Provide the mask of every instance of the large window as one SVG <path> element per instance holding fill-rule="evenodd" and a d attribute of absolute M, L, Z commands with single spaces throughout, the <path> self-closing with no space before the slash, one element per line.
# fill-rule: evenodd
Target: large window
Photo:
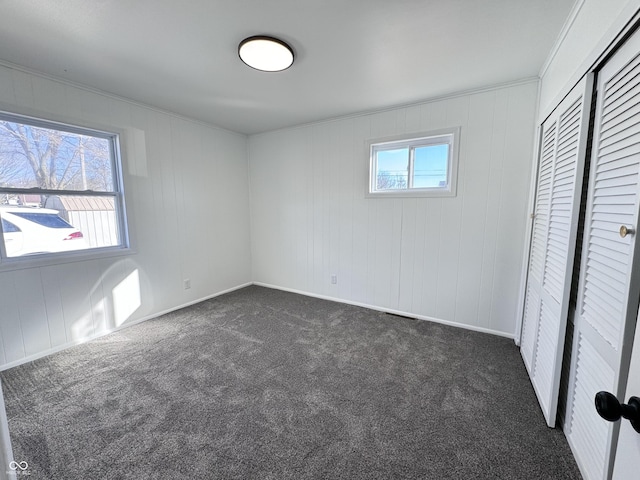
<path fill-rule="evenodd" d="M 128 247 L 121 176 L 118 134 L 62 124 L 0 112 L 0 214 L 1 221 L 0 262 L 27 258 L 68 255 L 61 252 L 106 251 Z"/>
<path fill-rule="evenodd" d="M 368 196 L 454 196 L 456 192 L 458 128 L 418 135 L 417 136 L 379 140 L 375 140 L 369 143 L 369 173 Z"/>

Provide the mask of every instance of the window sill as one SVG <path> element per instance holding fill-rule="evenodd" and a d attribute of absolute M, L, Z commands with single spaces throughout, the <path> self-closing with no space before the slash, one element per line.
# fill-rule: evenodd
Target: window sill
<path fill-rule="evenodd" d="M 15 257 L 2 260 L 0 264 L 0 272 L 20 270 L 52 266 L 72 263 L 89 261 L 122 256 L 129 256 L 138 253 L 130 247 L 105 247 L 88 251 L 80 251 L 59 253 L 55 254 L 27 256 L 23 257 Z"/>
<path fill-rule="evenodd" d="M 439 198 L 456 197 L 456 191 L 446 190 L 425 190 L 415 189 L 413 190 L 399 190 L 379 191 L 371 192 L 367 191 L 365 194 L 365 198 Z"/>

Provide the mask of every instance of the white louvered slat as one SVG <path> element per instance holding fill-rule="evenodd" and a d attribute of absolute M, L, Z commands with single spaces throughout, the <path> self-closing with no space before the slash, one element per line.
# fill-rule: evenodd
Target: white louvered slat
<path fill-rule="evenodd" d="M 623 149 L 632 147 L 637 145 L 637 139 L 633 137 L 633 128 L 635 124 L 634 121 L 636 117 L 633 117 L 628 123 L 625 129 L 617 133 L 611 132 L 607 132 L 606 138 L 600 138 L 600 151 L 603 157 L 614 152 L 618 152 Z"/>
<path fill-rule="evenodd" d="M 613 108 L 607 112 L 607 119 L 602 124 L 603 131 L 599 141 L 603 141 L 624 131 L 624 126 L 630 118 L 633 119 L 632 111 L 640 104 L 640 88 L 635 87 L 621 99 L 628 102 L 622 105 L 618 104 L 614 104 L 615 108 Z M 611 143 L 609 140 L 607 143 Z"/>
<path fill-rule="evenodd" d="M 633 143 L 626 140 L 604 152 L 601 152 L 600 161 L 597 167 L 599 171 L 606 169 L 608 163 L 616 161 L 621 161 L 617 166 L 624 166 L 624 159 L 630 160 L 632 164 L 634 156 L 640 153 L 640 144 Z M 615 169 L 616 165 L 613 166 Z"/>
<path fill-rule="evenodd" d="M 615 114 L 611 114 L 605 120 L 603 117 L 602 124 L 603 128 L 615 128 L 616 126 L 637 115 L 640 113 L 640 103 L 635 102 L 632 104 L 626 105 Z"/>
<path fill-rule="evenodd" d="M 583 107 L 591 79 L 582 82 L 563 102 L 542 126 L 542 140 L 530 254 L 529 271 L 524 311 L 521 352 L 549 427 L 555 425 L 562 357 L 568 307 L 570 278 L 573 266 L 578 211 L 577 207 L 580 195 L 584 161 L 579 152 L 584 149 L 585 141 L 583 134 L 587 121 Z"/>
<path fill-rule="evenodd" d="M 621 117 L 612 117 L 610 121 L 602 124 L 602 128 L 610 128 L 610 132 L 608 132 L 600 138 L 607 139 L 611 136 L 630 127 L 636 117 L 640 114 L 640 103 L 622 112 L 621 113 Z"/>
<path fill-rule="evenodd" d="M 628 63 L 611 78 L 604 82 L 604 91 L 601 114 L 604 119 L 611 111 L 615 111 L 624 102 L 620 100 L 623 97 L 629 98 L 628 92 L 633 91 L 634 86 L 638 84 L 637 78 L 640 71 L 640 65 L 634 59 Z"/>
<path fill-rule="evenodd" d="M 543 286 L 560 305 L 563 296 L 567 262 L 569 255 L 568 248 L 572 209 L 574 201 L 574 189 L 576 174 L 578 143 L 580 127 L 582 96 L 573 102 L 560 117 L 559 126 L 559 143 L 558 156 L 556 157 L 555 176 L 551 193 L 550 216 L 553 220 L 549 222 L 547 253 L 544 268 Z"/>
<path fill-rule="evenodd" d="M 601 237 L 607 234 L 604 230 L 601 235 L 593 235 L 594 229 L 587 233 L 592 234 L 589 240 L 589 248 L 601 255 L 605 258 L 610 259 L 621 264 L 625 265 L 627 264 L 628 256 L 623 252 L 618 251 L 615 247 L 616 243 Z M 606 214 L 602 214 L 603 218 Z"/>
<path fill-rule="evenodd" d="M 624 293 L 618 292 L 613 288 L 608 286 L 606 280 L 597 269 L 593 267 L 589 267 L 585 272 L 585 292 L 584 301 L 587 303 L 592 300 L 602 305 L 605 311 L 610 311 L 612 317 L 623 311 L 620 303 L 624 299 Z M 589 309 L 585 307 L 582 311 L 582 315 L 590 315 Z"/>
<path fill-rule="evenodd" d="M 540 168 L 535 212 L 533 230 L 533 234 L 530 261 L 530 274 L 540 282 L 543 276 L 544 262 L 544 252 L 546 245 L 546 236 L 549 213 L 549 207 L 551 192 L 551 185 L 553 169 L 553 161 L 555 149 L 555 133 L 556 125 L 554 122 L 549 128 L 553 135 L 547 134 L 543 146 L 543 155 Z"/>
<path fill-rule="evenodd" d="M 625 135 L 629 128 L 633 126 L 638 114 L 638 110 L 640 109 L 640 97 L 637 104 L 625 111 L 621 112 L 622 118 L 617 118 L 602 127 L 607 128 L 607 130 L 600 138 L 602 145 L 615 143 L 615 139 L 626 138 Z"/>
<path fill-rule="evenodd" d="M 603 106 L 603 117 L 608 118 L 619 115 L 628 105 L 634 105 L 637 101 L 639 91 L 637 88 L 638 74 L 638 67 L 637 64 L 632 72 L 632 75 L 620 77 L 620 80 L 606 85 L 606 94 Z"/>
<path fill-rule="evenodd" d="M 620 264 L 617 262 L 610 262 L 606 264 L 602 263 L 597 255 L 594 255 L 587 259 L 587 266 L 598 270 L 601 274 L 604 280 L 616 289 L 624 289 L 625 285 L 620 277 Z"/>
<path fill-rule="evenodd" d="M 640 275 L 637 265 L 635 236 L 620 237 L 619 230 L 621 224 L 633 229 L 637 226 L 640 162 L 640 36 L 636 34 L 608 62 L 598 74 L 598 94 L 593 142 L 587 209 L 585 223 L 571 370 L 569 382 L 565 430 L 583 476 L 590 479 L 605 479 L 610 477 L 612 470 L 612 457 L 618 426 L 600 419 L 594 408 L 594 398 L 597 391 L 606 390 L 619 397 L 622 392 L 619 376 L 622 362 L 628 350 L 629 319 L 638 313 L 639 284 L 630 280 Z"/>

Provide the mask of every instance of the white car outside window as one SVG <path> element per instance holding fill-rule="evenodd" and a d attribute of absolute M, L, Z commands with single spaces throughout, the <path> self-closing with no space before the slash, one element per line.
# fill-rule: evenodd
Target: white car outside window
<path fill-rule="evenodd" d="M 86 249 L 88 245 L 81 231 L 71 225 L 58 215 L 58 211 L 50 209 L 6 206 L 0 206 L 0 215 L 6 253 L 7 257 L 14 257 L 44 253 L 63 252 Z"/>

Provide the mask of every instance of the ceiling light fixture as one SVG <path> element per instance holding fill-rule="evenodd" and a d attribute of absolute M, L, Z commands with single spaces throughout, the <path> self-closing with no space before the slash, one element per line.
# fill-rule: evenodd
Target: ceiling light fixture
<path fill-rule="evenodd" d="M 261 71 L 272 72 L 276 72 L 284 70 L 288 68 L 293 64 L 294 58 L 294 53 L 290 46 L 278 39 L 267 36 L 253 36 L 243 40 L 239 45 L 238 50 L 239 57 L 244 63 L 253 68 Z"/>

